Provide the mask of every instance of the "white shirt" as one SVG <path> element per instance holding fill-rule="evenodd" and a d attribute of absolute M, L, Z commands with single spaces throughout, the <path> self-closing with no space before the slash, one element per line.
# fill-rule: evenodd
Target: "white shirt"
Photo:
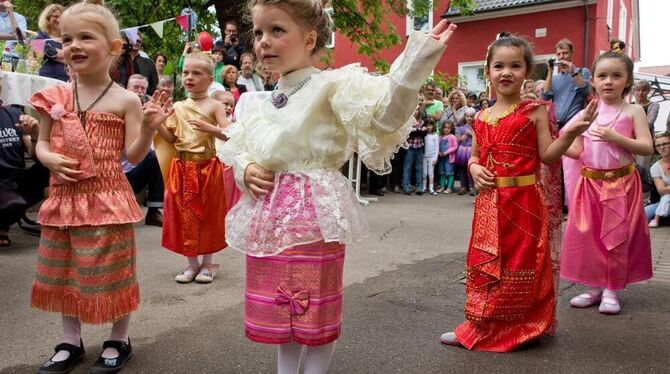
<path fill-rule="evenodd" d="M 242 85 L 246 87 L 246 92 L 261 91 L 263 91 L 263 88 L 262 83 L 259 78 L 253 75 L 252 76 L 251 78 L 245 78 L 241 75 L 240 75 L 237 81 L 237 86 Z M 256 83 L 258 83 L 258 87 L 257 87 Z"/>

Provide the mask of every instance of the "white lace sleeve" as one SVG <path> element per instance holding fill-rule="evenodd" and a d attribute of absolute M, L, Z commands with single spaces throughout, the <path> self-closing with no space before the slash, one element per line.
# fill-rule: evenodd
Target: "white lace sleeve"
<path fill-rule="evenodd" d="M 446 46 L 423 34 L 416 32 L 411 35 L 405 50 L 392 65 L 388 76 L 373 76 L 357 64 L 348 66 L 333 72 L 338 83 L 333 93 L 329 98 L 334 112 L 340 122 L 350 136 L 350 147 L 359 154 L 362 160 L 370 169 L 379 174 L 388 174 L 391 170 L 390 161 L 399 148 L 406 145 L 406 140 L 412 126 L 410 119 L 418 101 L 417 94 L 423 82 L 438 62 Z"/>

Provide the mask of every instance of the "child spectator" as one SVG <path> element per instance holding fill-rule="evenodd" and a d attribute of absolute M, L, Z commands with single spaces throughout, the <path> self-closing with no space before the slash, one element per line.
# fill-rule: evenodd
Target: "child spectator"
<path fill-rule="evenodd" d="M 435 131 L 435 121 L 429 118 L 425 123 L 426 134 L 424 138 L 424 150 L 422 167 L 423 171 L 423 192 L 426 192 L 426 185 L 428 190 L 431 195 L 435 195 L 437 194 L 434 189 L 434 171 L 438 156 L 439 145 L 438 144 L 438 137 Z"/>
<path fill-rule="evenodd" d="M 439 139 L 439 153 L 438 164 L 439 188 L 438 192 L 442 192 L 448 194 L 453 192 L 454 176 L 454 165 L 456 156 L 456 152 L 458 148 L 458 142 L 454 134 L 454 123 L 451 121 L 446 121 L 442 126 Z"/>

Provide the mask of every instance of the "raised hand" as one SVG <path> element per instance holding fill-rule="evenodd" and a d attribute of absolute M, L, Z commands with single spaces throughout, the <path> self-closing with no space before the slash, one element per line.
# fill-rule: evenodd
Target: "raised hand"
<path fill-rule="evenodd" d="M 164 91 L 156 91 L 149 101 L 143 106 L 143 125 L 153 130 L 155 130 L 166 121 L 169 116 L 174 112 L 174 108 L 172 106 L 172 98 Z"/>
<path fill-rule="evenodd" d="M 429 34 L 429 36 L 446 46 L 448 45 L 448 42 L 457 28 L 456 24 L 450 24 L 448 20 L 443 19 L 433 28 Z"/>
<path fill-rule="evenodd" d="M 598 101 L 593 99 L 587 106 L 585 110 L 582 113 L 580 120 L 571 123 L 569 128 L 565 129 L 565 133 L 572 137 L 576 137 L 580 135 L 588 129 L 598 115 L 597 109 Z M 595 135 L 592 131 L 589 131 L 590 134 Z"/>

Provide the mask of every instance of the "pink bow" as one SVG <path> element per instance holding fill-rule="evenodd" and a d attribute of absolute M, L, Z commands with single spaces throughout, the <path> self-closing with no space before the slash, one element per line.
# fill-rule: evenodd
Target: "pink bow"
<path fill-rule="evenodd" d="M 65 113 L 65 109 L 63 105 L 61 104 L 56 104 L 52 106 L 50 114 L 53 120 L 59 120 L 64 113 Z"/>
<path fill-rule="evenodd" d="M 283 283 L 278 286 L 277 291 L 277 295 L 275 298 L 275 302 L 278 304 L 289 304 L 290 315 L 300 315 L 304 314 L 308 307 L 309 303 L 309 291 L 302 291 L 292 292 L 286 284 Z"/>

